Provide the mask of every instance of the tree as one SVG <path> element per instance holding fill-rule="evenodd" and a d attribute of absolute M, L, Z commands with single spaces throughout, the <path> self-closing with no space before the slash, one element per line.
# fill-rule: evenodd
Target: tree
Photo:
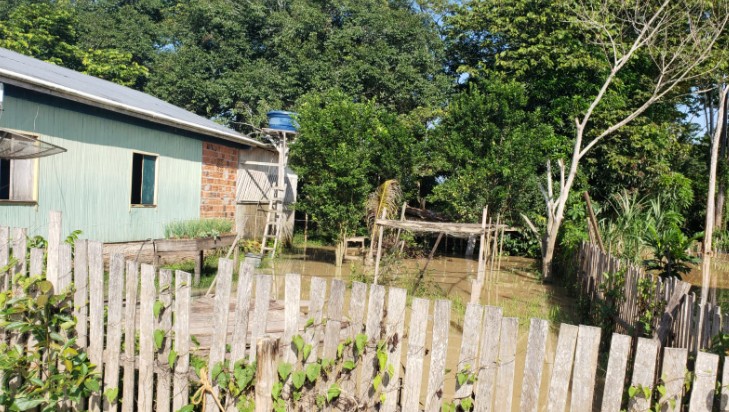
<path fill-rule="evenodd" d="M 412 163 L 417 146 L 417 142 L 398 116 L 386 110 L 372 101 L 359 102 L 341 91 L 332 91 L 324 93 L 313 93 L 306 96 L 296 108 L 299 112 L 300 134 L 291 145 L 291 165 L 301 178 L 300 194 L 297 208 L 307 213 L 317 225 L 318 233 L 326 238 L 341 242 L 349 235 L 364 228 L 368 195 L 385 180 L 396 179 L 405 187 L 412 187 L 413 168 Z"/>
<path fill-rule="evenodd" d="M 702 2 L 665 0 L 660 2 L 628 2 L 605 0 L 599 1 L 573 2 L 576 17 L 574 23 L 594 33 L 594 42 L 603 49 L 605 57 L 610 64 L 610 70 L 606 73 L 602 84 L 586 110 L 575 119 L 575 136 L 570 163 L 559 162 L 559 186 L 555 190 L 550 167 L 547 174 L 547 188 L 542 190 L 547 212 L 547 223 L 543 236 L 542 270 L 545 280 L 551 279 L 551 266 L 558 233 L 562 223 L 569 194 L 575 182 L 580 162 L 592 148 L 603 139 L 624 127 L 674 90 L 678 86 L 700 78 L 715 68 L 710 62 L 715 52 L 715 46 L 726 25 L 729 15 L 725 1 L 715 5 Z M 628 64 L 641 57 L 650 58 L 657 70 L 657 75 L 650 84 L 646 85 L 645 93 L 641 96 L 642 103 L 632 109 L 623 117 L 607 127 L 592 130 L 591 121 L 610 88 L 620 82 L 620 76 Z"/>

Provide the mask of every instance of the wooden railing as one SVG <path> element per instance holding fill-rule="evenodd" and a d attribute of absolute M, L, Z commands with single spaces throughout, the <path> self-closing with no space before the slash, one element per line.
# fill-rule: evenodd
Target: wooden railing
<path fill-rule="evenodd" d="M 519 319 L 504 316 L 501 308 L 472 303 L 467 306 L 461 333 L 452 328 L 450 300 L 409 299 L 404 289 L 315 277 L 308 279 L 292 273 L 284 277 L 284 302 L 271 301 L 272 276 L 254 274 L 250 266 L 242 264 L 235 283 L 233 261 L 220 258 L 216 292 L 207 323 L 207 337 L 196 336 L 202 347 L 195 347 L 191 327 L 201 308 L 191 297 L 190 275 L 124 261 L 121 255 L 111 256 L 108 279 L 104 276 L 101 243 L 77 240 L 74 249 L 56 239 L 57 254 L 48 253 L 48 271 L 56 288 L 75 285 L 78 346 L 89 353 L 103 377 L 103 389 L 88 401 L 88 410 L 175 411 L 190 402 L 191 387 L 198 385 L 190 366 L 191 355 L 205 356 L 212 389 L 206 396 L 206 411 L 217 410 L 216 397 L 229 412 L 237 409 L 210 374 L 218 362 L 260 358 L 254 398 L 258 410 L 270 410 L 271 390 L 278 379 L 274 366 L 284 362 L 294 363 L 299 355 L 292 342 L 300 337 L 312 348 L 307 363 L 321 358 L 337 359 L 340 343 L 364 333 L 368 339 L 364 353 L 343 350 L 341 361 L 352 360 L 359 366 L 351 373 L 318 381 L 306 389 L 314 394 L 326 393 L 334 379 L 359 410 L 406 411 L 440 411 L 444 404 L 456 407 L 472 403 L 475 411 L 564 411 L 621 410 L 642 411 L 657 403 L 661 410 L 711 411 L 714 406 L 727 410 L 723 384 L 729 375 L 729 364 L 719 374 L 719 356 L 700 351 L 689 361 L 688 348 L 662 348 L 657 340 L 618 334 L 611 335 L 606 365 L 599 362 L 601 331 L 598 327 L 563 325 L 553 330 L 547 320 L 531 319 L 525 349 L 520 338 Z M 4 276 L 43 273 L 43 252 L 32 249 L 27 269 L 25 230 L 0 228 L 0 268 L 14 255 L 21 263 Z M 375 389 L 377 343 L 387 355 L 388 377 Z M 281 327 L 272 327 L 272 310 L 282 305 L 284 314 Z M 119 399 L 109 400 L 99 394 L 123 386 Z M 697 341 L 693 336 L 678 336 L 673 342 L 692 341 Z M 177 352 L 173 365 L 169 365 L 169 350 Z M 470 374 L 474 379 L 453 378 L 460 373 Z"/>

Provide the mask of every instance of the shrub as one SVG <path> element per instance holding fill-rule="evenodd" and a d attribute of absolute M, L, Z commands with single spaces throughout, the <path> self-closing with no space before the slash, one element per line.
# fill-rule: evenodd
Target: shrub
<path fill-rule="evenodd" d="M 227 219 L 214 218 L 210 219 L 195 219 L 183 221 L 177 221 L 171 222 L 165 226 L 165 238 L 170 239 L 184 239 L 210 237 L 216 237 L 222 234 L 232 232 L 233 228 L 233 222 Z"/>

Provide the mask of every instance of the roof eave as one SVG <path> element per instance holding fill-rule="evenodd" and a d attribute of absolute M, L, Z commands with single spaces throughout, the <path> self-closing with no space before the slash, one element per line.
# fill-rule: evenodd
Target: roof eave
<path fill-rule="evenodd" d="M 40 79 L 0 68 L 0 82 L 9 84 L 33 90 L 42 93 L 64 98 L 81 103 L 128 115 L 137 118 L 153 122 L 222 139 L 227 141 L 273 150 L 274 146 L 234 132 L 227 132 L 199 125 L 148 110 L 138 108 L 101 97 L 86 93 Z"/>

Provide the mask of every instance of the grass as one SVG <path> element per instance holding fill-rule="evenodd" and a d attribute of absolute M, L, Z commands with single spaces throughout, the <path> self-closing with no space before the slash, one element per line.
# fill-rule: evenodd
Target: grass
<path fill-rule="evenodd" d="M 199 284 L 193 287 L 194 290 L 207 290 L 213 281 L 217 273 L 218 263 L 220 256 L 217 254 L 212 254 L 205 257 Z M 194 273 L 195 264 L 194 260 L 190 259 L 164 265 L 161 268 L 175 270 L 179 270 L 190 273 Z M 234 272 L 234 280 L 238 274 Z"/>
<path fill-rule="evenodd" d="M 215 219 L 197 219 L 181 221 L 175 221 L 168 223 L 165 227 L 165 238 L 170 239 L 181 239 L 200 238 L 218 236 L 225 233 L 230 233 L 233 229 L 233 222 L 225 219 L 213 218 Z"/>

